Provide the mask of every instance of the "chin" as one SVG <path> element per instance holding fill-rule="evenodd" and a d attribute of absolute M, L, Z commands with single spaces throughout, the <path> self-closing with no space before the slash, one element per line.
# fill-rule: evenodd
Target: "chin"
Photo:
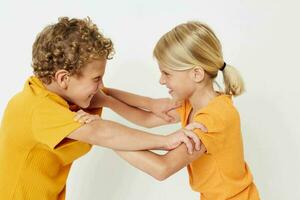
<path fill-rule="evenodd" d="M 186 98 L 175 95 L 171 95 L 172 101 L 173 99 L 176 103 L 178 101 L 182 101 L 186 99 Z"/>
<path fill-rule="evenodd" d="M 86 102 L 78 104 L 80 107 L 85 109 L 89 107 L 90 103 L 91 102 Z"/>

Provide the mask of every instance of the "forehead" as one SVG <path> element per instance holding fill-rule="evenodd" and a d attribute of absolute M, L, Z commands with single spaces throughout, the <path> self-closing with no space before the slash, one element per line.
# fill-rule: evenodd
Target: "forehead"
<path fill-rule="evenodd" d="M 186 78 L 191 70 L 190 69 L 186 70 L 175 70 L 171 69 L 160 63 L 158 64 L 159 66 L 159 68 L 161 72 L 166 72 L 164 73 L 172 74 L 173 77 L 178 77 L 178 78 L 182 77 Z"/>
<path fill-rule="evenodd" d="M 158 63 L 160 71 L 163 71 L 168 72 L 175 71 L 167 67 L 163 64 L 162 63 Z"/>
<path fill-rule="evenodd" d="M 87 76 L 99 76 L 104 74 L 106 65 L 106 59 L 96 59 L 98 60 L 94 60 L 86 64 L 86 65 L 82 70 L 82 75 Z"/>

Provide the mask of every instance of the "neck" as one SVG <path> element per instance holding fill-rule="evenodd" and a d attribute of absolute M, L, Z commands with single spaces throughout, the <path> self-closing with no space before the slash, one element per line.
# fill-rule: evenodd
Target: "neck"
<path fill-rule="evenodd" d="M 216 91 L 214 91 L 212 84 L 210 85 L 205 87 L 199 88 L 196 89 L 193 94 L 189 97 L 189 101 L 191 104 L 194 111 L 195 112 L 208 105 L 209 102 L 218 95 Z"/>
<path fill-rule="evenodd" d="M 44 87 L 49 91 L 58 95 L 65 99 L 65 97 L 61 88 L 53 81 L 49 84 L 48 85 L 43 83 Z"/>

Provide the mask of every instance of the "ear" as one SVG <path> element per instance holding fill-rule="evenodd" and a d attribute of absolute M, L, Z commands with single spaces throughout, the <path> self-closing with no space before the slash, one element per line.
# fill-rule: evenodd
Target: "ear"
<path fill-rule="evenodd" d="M 204 80 L 205 73 L 204 69 L 198 66 L 196 67 L 195 67 L 191 70 L 190 74 L 192 79 L 193 80 L 198 83 L 202 81 L 203 80 Z"/>
<path fill-rule="evenodd" d="M 58 70 L 55 74 L 55 79 L 57 83 L 61 88 L 66 89 L 68 88 L 69 83 L 70 79 L 70 75 L 68 71 L 64 70 Z"/>

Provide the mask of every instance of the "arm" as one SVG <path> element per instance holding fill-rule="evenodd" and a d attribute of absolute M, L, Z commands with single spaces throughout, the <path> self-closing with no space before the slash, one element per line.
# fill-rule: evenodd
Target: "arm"
<path fill-rule="evenodd" d="M 164 155 L 159 155 L 154 153 L 150 151 L 116 151 L 117 154 L 132 165 L 137 168 L 152 176 L 158 180 L 163 180 L 167 178 L 171 175 L 175 173 L 193 161 L 198 158 L 206 152 L 206 148 L 200 140 L 200 143 L 194 145 L 198 146 L 198 151 L 193 152 L 193 154 L 188 154 L 185 147 L 182 145 Z M 204 125 L 195 123 L 191 123 L 186 126 L 184 130 L 186 134 L 199 139 L 198 136 L 194 133 L 194 129 L 200 130 L 207 133 L 207 129 Z"/>
<path fill-rule="evenodd" d="M 122 102 L 131 106 L 141 108 L 147 110 L 151 110 L 152 108 L 153 99 L 151 98 L 138 95 L 123 91 L 115 89 L 110 88 L 106 88 L 105 90 L 106 94 L 107 94 L 117 99 Z"/>
<path fill-rule="evenodd" d="M 181 102 L 175 102 L 168 98 L 161 98 L 155 99 L 138 95 L 123 91 L 115 89 L 110 88 L 106 88 L 105 93 L 124 103 L 132 107 L 139 108 L 140 110 L 144 110 L 148 111 L 153 114 L 162 119 L 166 122 L 170 122 L 174 123 L 179 122 L 180 117 L 179 116 L 175 109 L 181 106 Z"/>
<path fill-rule="evenodd" d="M 150 151 L 115 151 L 118 155 L 135 167 L 139 169 L 148 174 L 156 179 L 161 181 L 164 180 L 178 171 L 190 163 L 198 158 L 205 153 L 206 149 L 204 145 L 201 145 L 200 151 L 196 151 L 192 154 L 188 154 L 185 145 L 180 145 L 179 147 L 171 151 L 164 155 L 159 155 L 154 153 Z"/>
<path fill-rule="evenodd" d="M 191 154 L 193 150 L 192 144 L 190 141 L 187 134 L 185 134 L 184 130 L 179 130 L 171 134 L 166 136 L 156 135 L 130 128 L 117 123 L 111 121 L 98 119 L 91 122 L 83 125 L 77 129 L 67 136 L 68 138 L 80 141 L 94 145 L 97 145 L 114 149 L 121 150 L 136 150 L 155 149 L 170 150 L 175 148 L 181 144 L 182 142 L 185 143 Z M 199 144 L 199 138 L 193 138 L 194 142 Z"/>
<path fill-rule="evenodd" d="M 126 119 L 136 124 L 144 127 L 151 128 L 167 124 L 180 122 L 179 121 L 179 115 L 178 115 L 176 110 L 169 111 L 175 119 L 172 121 L 171 122 L 159 117 L 153 113 L 148 111 L 144 110 L 131 106 L 128 105 L 112 97 L 107 97 L 111 99 L 107 101 L 107 106 L 115 112 Z"/>

